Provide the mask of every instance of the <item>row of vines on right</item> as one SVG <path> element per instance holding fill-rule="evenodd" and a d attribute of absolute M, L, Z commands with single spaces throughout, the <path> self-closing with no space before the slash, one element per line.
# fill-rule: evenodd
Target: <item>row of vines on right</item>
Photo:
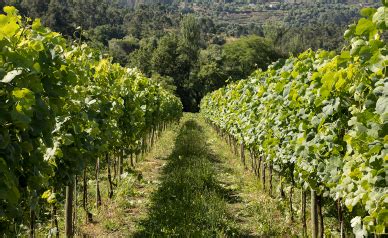
<path fill-rule="evenodd" d="M 308 196 L 311 201 L 311 237 L 324 237 L 323 231 L 317 229 L 324 224 L 319 219 L 321 199 L 329 200 L 338 208 L 339 235 L 345 237 L 344 213 L 349 218 L 349 225 L 356 237 L 379 236 L 387 233 L 388 221 L 388 190 L 387 186 L 388 148 L 388 55 L 387 39 L 388 19 L 388 1 L 383 1 L 383 6 L 377 9 L 366 8 L 361 11 L 362 18 L 356 24 L 350 25 L 344 35 L 349 43 L 340 53 L 308 50 L 296 57 L 292 57 L 274 63 L 265 71 L 258 70 L 247 79 L 236 82 L 207 95 L 201 102 L 201 112 L 205 117 L 221 134 L 225 135 L 234 147 L 241 146 L 241 151 L 249 151 L 257 174 L 267 171 L 278 174 L 291 186 L 302 190 L 304 205 Z M 306 217 L 306 205 L 302 206 L 302 217 Z M 305 226 L 302 232 L 307 235 Z"/>

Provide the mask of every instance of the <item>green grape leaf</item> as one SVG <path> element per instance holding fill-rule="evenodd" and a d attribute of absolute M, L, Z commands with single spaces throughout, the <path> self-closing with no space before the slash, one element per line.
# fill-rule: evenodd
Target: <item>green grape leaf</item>
<path fill-rule="evenodd" d="M 22 151 L 30 152 L 34 150 L 32 149 L 34 149 L 32 144 L 26 141 L 21 143 L 21 148 L 24 150 Z"/>
<path fill-rule="evenodd" d="M 50 191 L 52 190 L 46 190 L 41 196 L 41 198 L 46 199 L 50 196 L 52 192 Z"/>
<path fill-rule="evenodd" d="M 42 26 L 41 25 L 41 20 L 39 19 L 35 19 L 32 25 L 32 29 L 35 30 L 40 30 Z"/>
<path fill-rule="evenodd" d="M 41 67 L 39 63 L 37 62 L 35 63 L 34 63 L 33 67 L 35 70 L 36 71 L 39 73 L 41 72 Z"/>
<path fill-rule="evenodd" d="M 376 105 L 376 112 L 381 115 L 386 114 L 384 113 L 388 113 L 388 97 L 381 97 L 377 100 Z"/>
<path fill-rule="evenodd" d="M 360 19 L 356 27 L 356 35 L 361 35 L 367 32 L 369 32 L 374 29 L 375 26 L 374 26 L 373 22 L 367 19 L 363 18 L 361 19 Z"/>
<path fill-rule="evenodd" d="M 335 84 L 335 89 L 336 87 L 337 91 L 339 91 L 344 87 L 342 86 L 346 85 L 347 81 L 343 78 L 342 74 L 338 74 L 339 79 L 338 80 Z"/>
<path fill-rule="evenodd" d="M 381 225 L 377 225 L 376 224 L 375 229 L 376 234 L 383 234 L 385 233 L 386 235 L 385 230 L 386 226 L 383 224 L 379 224 Z"/>
<path fill-rule="evenodd" d="M 63 135 L 62 136 L 62 143 L 65 145 L 72 145 L 70 144 L 74 143 L 74 139 L 73 135 L 72 135 L 68 133 L 67 133 Z"/>
<path fill-rule="evenodd" d="M 19 190 L 18 192 L 17 186 L 14 179 L 9 170 L 6 161 L 2 158 L 0 156 L 0 199 L 4 199 L 5 200 L 9 203 L 15 205 L 16 205 L 19 199 L 20 195 Z"/>
<path fill-rule="evenodd" d="M 373 22 L 381 29 L 387 29 L 388 27 L 388 8 L 382 7 L 381 6 L 373 16 Z"/>
<path fill-rule="evenodd" d="M 386 208 L 382 209 L 378 214 L 378 217 L 377 218 L 379 223 L 382 224 L 388 224 L 388 209 Z"/>
<path fill-rule="evenodd" d="M 1 14 L 0 15 L 0 25 L 4 25 L 7 24 L 9 17 L 5 16 L 7 15 Z"/>
<path fill-rule="evenodd" d="M 0 40 L 1 40 L 5 37 L 9 37 L 15 35 L 15 34 L 19 29 L 20 28 L 18 24 L 17 23 L 17 17 L 15 16 L 17 13 L 18 12 L 15 7 L 10 6 L 6 6 L 5 8 L 4 6 L 4 12 L 7 13 L 7 16 L 2 14 L 0 16 Z"/>
<path fill-rule="evenodd" d="M 23 129 L 27 128 L 28 126 L 31 122 L 31 118 L 25 114 L 20 112 L 19 113 L 16 109 L 11 112 L 11 117 L 15 125 L 20 128 Z"/>
<path fill-rule="evenodd" d="M 32 91 L 28 90 L 30 89 L 25 88 L 19 89 L 20 88 L 15 88 L 12 93 L 12 94 L 15 98 L 20 99 L 26 98 L 33 99 L 34 97 Z"/>
<path fill-rule="evenodd" d="M 374 8 L 362 8 L 360 12 L 361 16 L 365 17 L 369 17 L 373 15 L 376 11 L 376 9 Z"/>
<path fill-rule="evenodd" d="M 3 9 L 3 11 L 9 15 L 14 15 L 18 14 L 18 10 L 13 6 L 5 6 Z"/>
<path fill-rule="evenodd" d="M 40 52 L 38 51 L 42 51 L 44 50 L 44 46 L 42 42 L 38 40 L 36 41 L 35 41 L 31 44 L 33 49 L 35 49 L 33 50 Z"/>
<path fill-rule="evenodd" d="M 9 133 L 10 132 L 6 129 L 1 129 L 0 132 L 0 149 L 5 149 L 9 144 L 11 140 Z"/>

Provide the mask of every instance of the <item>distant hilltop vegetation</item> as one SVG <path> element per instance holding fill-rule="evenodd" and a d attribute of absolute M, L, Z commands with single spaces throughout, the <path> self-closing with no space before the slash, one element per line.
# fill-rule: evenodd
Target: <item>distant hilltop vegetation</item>
<path fill-rule="evenodd" d="M 183 1 L 169 0 L 122 0 L 122 4 L 126 5 L 130 7 L 134 7 L 140 5 L 148 5 L 157 3 L 164 4 L 171 4 L 183 2 L 190 3 L 231 3 L 262 4 L 269 3 L 267 4 L 286 3 L 296 4 L 301 3 L 317 3 L 334 4 L 338 3 L 349 4 L 371 4 L 381 2 L 378 0 L 216 0 L 212 1 L 202 0 L 187 0 Z"/>

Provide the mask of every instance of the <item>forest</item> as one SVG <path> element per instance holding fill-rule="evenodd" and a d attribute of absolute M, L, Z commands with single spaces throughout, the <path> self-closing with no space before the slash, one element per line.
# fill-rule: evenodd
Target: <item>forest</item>
<path fill-rule="evenodd" d="M 81 1 L 57 0 L 46 1 L 26 0 L 7 0 L 2 3 L 16 6 L 23 15 L 33 18 L 41 18 L 43 24 L 71 39 L 79 39 L 112 56 L 114 61 L 126 66 L 139 68 L 145 75 L 161 82 L 181 98 L 185 111 L 198 111 L 201 98 L 208 93 L 232 81 L 243 79 L 256 69 L 265 69 L 272 62 L 280 58 L 285 58 L 292 54 L 298 54 L 309 48 L 313 49 L 340 50 L 345 43 L 341 33 L 359 17 L 359 5 L 338 3 L 334 4 L 315 3 L 300 6 L 286 3 L 276 6 L 265 4 L 249 5 L 236 2 L 222 4 L 201 2 L 186 3 L 146 4 L 131 9 L 126 2 L 113 0 L 96 1 L 92 0 Z"/>

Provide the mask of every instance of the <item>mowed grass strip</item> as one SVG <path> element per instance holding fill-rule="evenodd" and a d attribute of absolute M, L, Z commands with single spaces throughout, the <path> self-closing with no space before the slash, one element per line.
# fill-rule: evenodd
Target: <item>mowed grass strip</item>
<path fill-rule="evenodd" d="M 141 224 L 142 228 L 135 236 L 138 237 L 169 237 L 173 236 L 182 237 L 223 237 L 238 236 L 238 230 L 234 227 L 226 208 L 226 200 L 228 195 L 225 190 L 217 183 L 215 171 L 213 166 L 214 156 L 211 152 L 206 143 L 207 139 L 202 127 L 188 115 L 186 115 L 182 124 L 180 133 L 178 135 L 175 142 L 175 148 L 166 165 L 163 171 L 162 183 L 157 191 L 152 197 L 151 205 L 148 216 Z"/>

